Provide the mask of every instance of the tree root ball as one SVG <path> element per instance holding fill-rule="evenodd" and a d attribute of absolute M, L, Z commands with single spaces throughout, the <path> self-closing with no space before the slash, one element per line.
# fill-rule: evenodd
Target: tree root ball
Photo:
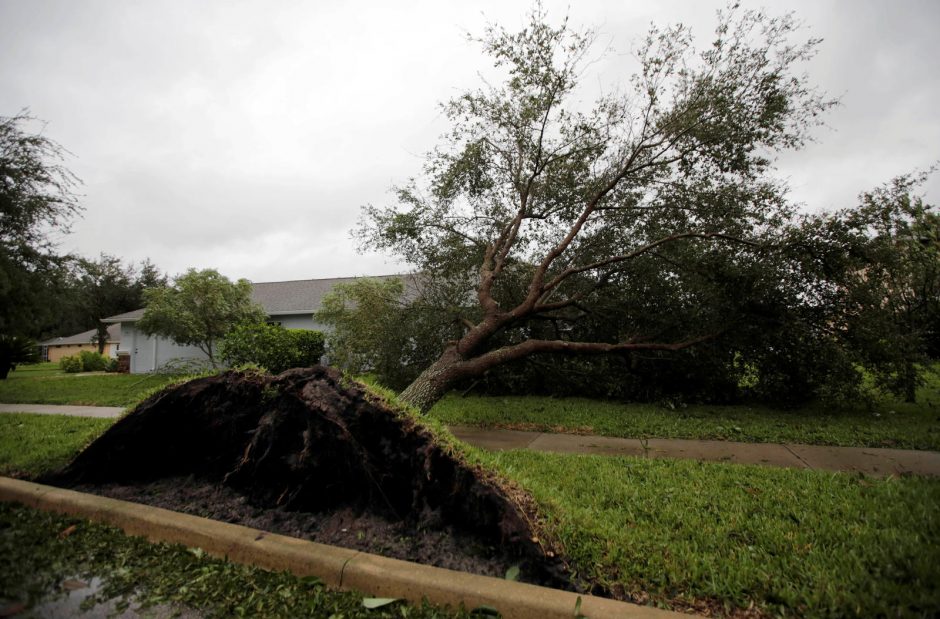
<path fill-rule="evenodd" d="M 172 476 L 193 475 L 233 488 L 258 506 L 317 512 L 343 507 L 366 510 L 422 528 L 452 527 L 513 551 L 532 580 L 554 586 L 571 587 L 563 561 L 543 549 L 532 524 L 535 517 L 530 498 L 502 483 L 488 471 L 465 461 L 410 414 L 390 407 L 332 368 L 314 367 L 289 370 L 277 376 L 253 372 L 231 371 L 170 387 L 143 402 L 76 457 L 67 467 L 43 480 L 58 485 L 145 482 Z"/>

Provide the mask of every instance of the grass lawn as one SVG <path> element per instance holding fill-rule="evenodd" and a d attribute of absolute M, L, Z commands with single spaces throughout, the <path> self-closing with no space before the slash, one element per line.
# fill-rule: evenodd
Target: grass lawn
<path fill-rule="evenodd" d="M 106 419 L 18 413 L 0 413 L 0 474 L 8 476 L 34 476 L 63 466 L 81 449 L 100 435 L 113 423 L 114 419 Z"/>
<path fill-rule="evenodd" d="M 639 602 L 664 604 L 679 609 L 744 610 L 753 606 L 768 615 L 826 616 L 937 616 L 940 612 L 940 479 L 910 478 L 878 480 L 854 475 L 691 461 L 564 455 L 516 451 L 478 454 L 479 458 L 530 490 L 543 510 L 549 532 L 584 575 Z"/>
<path fill-rule="evenodd" d="M 445 423 L 544 431 L 585 433 L 619 437 L 735 440 L 746 442 L 784 442 L 808 444 L 940 450 L 940 375 L 935 371 L 924 388 L 919 390 L 916 404 L 908 404 L 886 398 L 876 402 L 872 408 L 837 410 L 816 406 L 790 410 L 773 409 L 768 407 L 697 405 L 671 409 L 651 404 L 624 403 L 576 398 L 556 398 L 532 396 L 485 397 L 449 395 L 434 407 L 430 414 Z"/>
<path fill-rule="evenodd" d="M 163 375 L 140 375 L 95 373 L 87 374 L 67 374 L 61 371 L 55 363 L 43 363 L 21 367 L 10 373 L 7 380 L 0 381 L 0 402 L 10 403 L 65 404 L 75 405 L 126 406 L 135 403 L 149 393 L 170 383 L 178 381 L 179 377 Z"/>
<path fill-rule="evenodd" d="M 753 606 L 764 614 L 812 616 L 934 616 L 940 613 L 940 480 L 913 477 L 880 479 L 812 471 L 689 461 L 563 455 L 521 451 L 489 453 L 471 448 L 471 457 L 515 480 L 531 492 L 543 510 L 546 539 L 556 540 L 578 572 L 638 601 L 678 608 L 728 612 Z M 6 461 L 32 461 L 18 466 L 20 473 L 41 474 L 51 462 L 65 462 L 88 440 L 78 429 L 91 419 L 65 418 L 54 455 L 45 459 L 16 455 L 38 441 L 49 416 L 22 415 L 16 423 L 20 438 L 0 444 Z M 45 535 L 49 543 L 57 543 L 54 535 Z M 57 430 L 46 430 L 49 442 Z"/>
<path fill-rule="evenodd" d="M 363 608 L 363 595 L 329 590 L 315 578 L 297 578 L 285 572 L 277 573 L 207 557 L 201 551 L 177 545 L 151 544 L 142 538 L 126 536 L 116 529 L 75 518 L 51 514 L 7 503 L 0 503 L 0 609 L 11 603 L 35 604 L 80 581 L 103 580 L 103 587 L 97 592 L 98 601 L 118 599 L 118 612 L 131 600 L 144 605 L 173 604 L 177 610 L 194 609 L 206 617 L 245 617 L 294 618 L 298 617 L 375 618 L 423 618 L 468 617 L 466 613 L 449 612 L 426 605 L 420 609 L 397 602 L 373 611 Z"/>

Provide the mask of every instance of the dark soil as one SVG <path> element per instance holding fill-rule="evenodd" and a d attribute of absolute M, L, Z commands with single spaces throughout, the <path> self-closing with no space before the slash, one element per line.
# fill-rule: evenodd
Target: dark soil
<path fill-rule="evenodd" d="M 290 370 L 275 377 L 258 373 L 229 372 L 171 387 L 150 398 L 116 423 L 63 470 L 40 481 L 142 502 L 263 529 L 422 562 L 500 576 L 511 565 L 518 565 L 528 581 L 562 588 L 572 588 L 565 562 L 543 547 L 531 498 L 480 468 L 467 463 L 409 415 L 391 409 L 330 368 L 316 367 Z"/>
<path fill-rule="evenodd" d="M 326 512 L 314 513 L 253 506 L 246 497 L 228 488 L 195 478 L 171 478 L 133 485 L 122 484 L 76 485 L 75 490 L 163 508 L 326 544 L 350 548 L 394 558 L 483 575 L 502 577 L 511 566 L 518 563 L 518 558 L 499 546 L 487 545 L 476 538 L 451 528 L 417 529 L 401 521 L 392 521 L 379 515 L 346 507 Z"/>

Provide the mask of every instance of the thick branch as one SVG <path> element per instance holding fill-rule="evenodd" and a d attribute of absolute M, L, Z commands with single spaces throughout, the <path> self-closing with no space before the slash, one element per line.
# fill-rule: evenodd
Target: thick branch
<path fill-rule="evenodd" d="M 510 361 L 521 359 L 536 353 L 591 354 L 599 354 L 640 350 L 678 351 L 714 339 L 719 336 L 718 332 L 674 343 L 629 341 L 621 343 L 577 342 L 561 340 L 527 340 L 521 343 L 496 349 L 466 362 L 467 374 L 483 371 Z"/>

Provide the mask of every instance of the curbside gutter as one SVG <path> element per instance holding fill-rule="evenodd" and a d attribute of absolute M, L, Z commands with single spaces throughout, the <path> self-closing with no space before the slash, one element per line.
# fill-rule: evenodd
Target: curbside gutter
<path fill-rule="evenodd" d="M 326 545 L 163 509 L 0 476 L 0 501 L 17 502 L 34 508 L 77 516 L 118 527 L 128 534 L 144 537 L 154 542 L 165 542 L 200 548 L 211 555 L 276 571 L 286 570 L 298 576 L 316 576 L 330 587 L 357 590 L 379 597 L 402 598 L 417 604 L 425 597 L 431 603 L 456 607 L 461 603 L 469 609 L 485 606 L 496 608 L 506 619 L 570 619 L 575 617 L 577 600 L 581 599 L 580 614 L 591 619 L 663 619 L 688 615 L 597 597 L 402 561 L 349 549 Z"/>

